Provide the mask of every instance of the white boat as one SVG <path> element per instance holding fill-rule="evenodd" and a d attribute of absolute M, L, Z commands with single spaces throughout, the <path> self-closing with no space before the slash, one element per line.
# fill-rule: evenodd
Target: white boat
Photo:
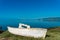
<path fill-rule="evenodd" d="M 19 24 L 19 28 L 15 28 L 11 27 L 8 26 L 8 31 L 13 34 L 18 35 L 30 37 L 38 38 L 42 37 L 44 39 L 46 35 L 47 29 L 41 28 L 30 28 L 30 26 L 25 24 Z M 22 27 L 22 26 L 26 26 L 27 28 Z"/>

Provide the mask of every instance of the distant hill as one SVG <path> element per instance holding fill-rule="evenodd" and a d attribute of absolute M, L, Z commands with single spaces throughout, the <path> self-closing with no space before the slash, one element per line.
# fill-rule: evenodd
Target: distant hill
<path fill-rule="evenodd" d="M 60 17 L 50 17 L 48 18 L 42 18 L 42 21 L 60 21 Z"/>

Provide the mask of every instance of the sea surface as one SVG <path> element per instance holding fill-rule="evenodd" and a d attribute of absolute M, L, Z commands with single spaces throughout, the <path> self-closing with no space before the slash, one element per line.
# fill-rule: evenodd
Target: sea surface
<path fill-rule="evenodd" d="M 31 26 L 31 28 L 50 28 L 59 27 L 60 25 L 60 21 L 44 21 L 36 19 L 0 19 L 0 30 L 7 30 L 7 26 L 15 27 L 18 28 L 20 22 L 21 23 L 26 24 Z"/>

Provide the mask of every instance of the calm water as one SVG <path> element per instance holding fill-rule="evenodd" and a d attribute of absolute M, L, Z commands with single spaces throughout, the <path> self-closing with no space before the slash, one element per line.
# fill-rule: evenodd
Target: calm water
<path fill-rule="evenodd" d="M 51 21 L 53 22 L 49 21 L 43 21 L 35 19 L 1 19 L 0 22 L 0 30 L 7 30 L 7 26 L 16 27 L 18 27 L 19 23 L 22 23 L 27 24 L 34 28 L 50 28 L 58 26 L 60 26 L 60 21 Z M 2 27 L 2 28 L 1 29 L 1 27 Z"/>

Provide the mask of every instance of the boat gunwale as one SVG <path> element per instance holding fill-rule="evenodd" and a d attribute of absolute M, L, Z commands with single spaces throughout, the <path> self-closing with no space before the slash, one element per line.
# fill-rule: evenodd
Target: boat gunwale
<path fill-rule="evenodd" d="M 26 29 L 37 30 L 48 30 L 44 28 L 16 28 L 17 29 Z M 14 28 L 16 27 L 8 27 L 10 28 Z"/>

